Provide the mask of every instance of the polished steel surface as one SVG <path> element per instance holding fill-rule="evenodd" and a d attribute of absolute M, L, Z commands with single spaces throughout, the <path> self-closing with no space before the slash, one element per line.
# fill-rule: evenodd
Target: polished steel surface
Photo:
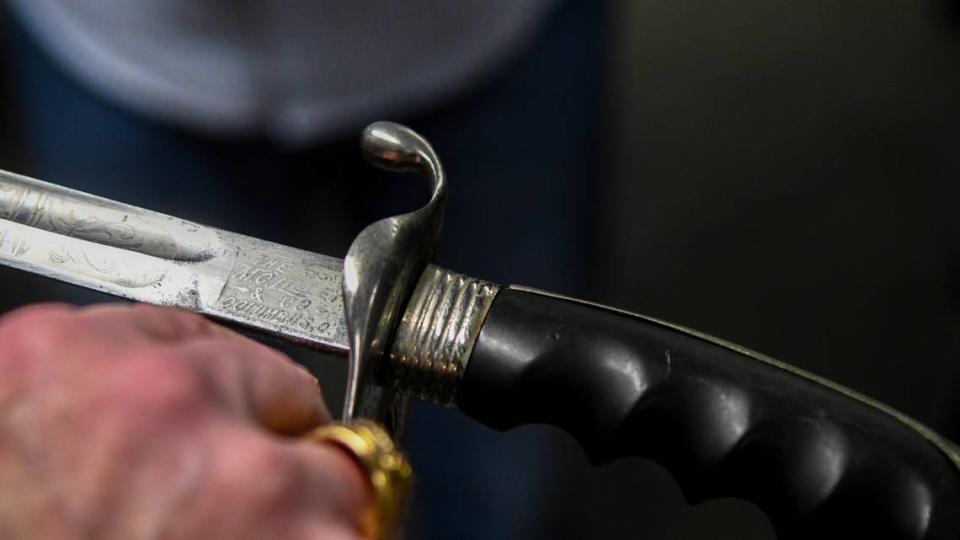
<path fill-rule="evenodd" d="M 408 399 L 393 388 L 383 384 L 384 375 L 381 362 L 393 330 L 400 318 L 404 306 L 425 267 L 432 261 L 442 222 L 446 198 L 446 179 L 441 163 L 427 141 L 409 128 L 389 122 L 377 122 L 364 131 L 361 145 L 366 159 L 376 166 L 390 171 L 419 173 L 430 182 L 431 192 L 429 201 L 421 208 L 413 212 L 380 220 L 365 228 L 353 242 L 344 261 L 343 296 L 350 343 L 350 361 L 343 417 L 348 420 L 354 417 L 378 418 L 393 433 L 401 434 Z"/>
<path fill-rule="evenodd" d="M 345 355 L 349 347 L 341 297 L 341 260 L 201 225 L 0 170 L 0 263 L 132 300 L 189 309 L 269 335 Z"/>
<path fill-rule="evenodd" d="M 413 396 L 447 406 L 453 406 L 458 388 L 480 331 L 499 288 L 496 284 L 459 274 L 431 265 L 423 273 L 399 325 L 389 354 L 390 384 Z"/>

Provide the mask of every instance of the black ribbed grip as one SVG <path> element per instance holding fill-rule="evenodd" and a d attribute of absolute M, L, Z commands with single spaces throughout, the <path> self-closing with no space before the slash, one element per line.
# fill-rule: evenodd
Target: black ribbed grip
<path fill-rule="evenodd" d="M 660 322 L 577 302 L 525 291 L 505 290 L 498 295 L 479 336 L 459 390 L 458 406 L 467 414 L 495 429 L 505 430 L 526 423 L 547 423 L 563 428 L 577 438 L 595 464 L 630 456 L 646 456 L 670 470 L 690 503 L 721 496 L 744 498 L 758 505 L 769 517 L 780 538 L 960 539 L 960 471 L 948 456 L 949 444 L 915 424 L 848 391 L 784 367 L 754 354 Z"/>

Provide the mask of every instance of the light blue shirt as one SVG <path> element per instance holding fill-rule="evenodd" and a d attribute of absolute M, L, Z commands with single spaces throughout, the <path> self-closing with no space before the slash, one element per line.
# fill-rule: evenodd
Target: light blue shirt
<path fill-rule="evenodd" d="M 9 0 L 16 13 L 60 65 L 96 93 L 137 112 L 197 130 L 220 135 L 263 133 L 292 144 L 314 142 L 351 130 L 368 121 L 410 113 L 442 101 L 486 78 L 532 37 L 554 2 L 549 0 Z"/>

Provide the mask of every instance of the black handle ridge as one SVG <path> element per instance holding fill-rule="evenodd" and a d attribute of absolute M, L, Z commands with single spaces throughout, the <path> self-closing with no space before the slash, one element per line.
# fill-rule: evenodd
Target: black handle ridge
<path fill-rule="evenodd" d="M 745 351 L 669 325 L 608 309 L 534 292 L 506 289 L 496 297 L 476 344 L 459 390 L 458 405 L 466 414 L 501 431 L 527 423 L 554 424 L 575 436 L 595 464 L 635 455 L 652 459 L 670 470 L 689 503 L 715 497 L 739 497 L 753 502 L 767 514 L 779 538 L 960 539 L 960 472 L 954 447 L 920 425 L 844 389 L 765 360 Z"/>

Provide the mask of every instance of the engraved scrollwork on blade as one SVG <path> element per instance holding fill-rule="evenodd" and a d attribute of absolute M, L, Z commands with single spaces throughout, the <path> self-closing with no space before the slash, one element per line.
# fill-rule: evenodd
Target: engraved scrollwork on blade
<path fill-rule="evenodd" d="M 21 185 L 5 182 L 0 185 L 0 218 L 5 219 L 68 236 L 125 248 L 136 248 L 144 246 L 145 238 L 132 225 L 126 222 L 128 216 L 117 216 L 114 220 L 103 219 L 104 209 L 100 208 L 93 209 L 79 201 L 57 196 Z M 163 243 L 171 246 L 176 246 L 172 238 Z"/>
<path fill-rule="evenodd" d="M 15 235 L 11 235 L 5 230 L 0 232 L 0 252 L 17 259 L 27 253 L 30 249 L 30 245 L 25 239 Z"/>
<path fill-rule="evenodd" d="M 0 184 L 0 219 L 5 219 L 12 220 L 14 216 L 22 205 L 22 200 L 26 190 L 18 186 L 7 184 Z"/>
<path fill-rule="evenodd" d="M 57 246 L 50 251 L 50 260 L 57 263 L 65 263 L 70 262 L 76 264 L 85 264 L 94 270 L 102 274 L 110 274 L 115 272 L 120 265 L 116 258 L 84 252 L 78 255 L 72 252 L 63 246 Z"/>
<path fill-rule="evenodd" d="M 216 238 L 202 232 L 195 224 L 155 214 L 132 206 L 124 205 L 58 186 L 49 185 L 33 179 L 0 171 L 0 218 L 63 235 L 172 260 L 200 262 L 212 257 L 217 244 Z"/>
<path fill-rule="evenodd" d="M 78 238 L 93 240 L 101 240 L 111 245 L 124 248 L 141 247 L 144 243 L 144 238 L 138 235 L 134 228 L 126 223 L 105 221 L 95 216 L 78 216 L 75 210 L 71 209 L 64 213 L 51 213 L 46 216 L 49 221 L 50 231 Z"/>
<path fill-rule="evenodd" d="M 146 287 L 160 282 L 165 277 L 165 271 L 152 268 L 146 265 L 139 264 L 135 265 L 112 256 L 83 250 L 72 249 L 62 245 L 55 245 L 49 251 L 48 255 L 51 262 L 68 267 L 72 272 L 88 275 L 123 287 L 134 288 Z"/>

